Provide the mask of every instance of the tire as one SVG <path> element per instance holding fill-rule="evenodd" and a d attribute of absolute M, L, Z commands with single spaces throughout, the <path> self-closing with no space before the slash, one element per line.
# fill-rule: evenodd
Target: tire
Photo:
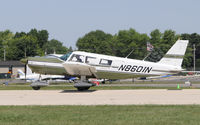
<path fill-rule="evenodd" d="M 40 88 L 40 86 L 33 86 L 32 88 L 35 90 L 39 90 Z"/>
<path fill-rule="evenodd" d="M 78 87 L 78 89 L 77 87 L 78 91 L 85 91 L 89 89 L 91 87 Z"/>

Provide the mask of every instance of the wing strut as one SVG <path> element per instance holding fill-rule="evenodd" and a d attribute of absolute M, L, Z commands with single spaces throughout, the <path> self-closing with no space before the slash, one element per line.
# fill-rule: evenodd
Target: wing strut
<path fill-rule="evenodd" d="M 128 58 L 128 56 L 130 56 L 134 50 L 133 48 L 132 51 L 124 58 Z"/>

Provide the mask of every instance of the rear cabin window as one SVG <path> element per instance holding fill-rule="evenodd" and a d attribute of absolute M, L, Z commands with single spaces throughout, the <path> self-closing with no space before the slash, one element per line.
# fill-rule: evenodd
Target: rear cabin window
<path fill-rule="evenodd" d="M 112 60 L 102 59 L 101 59 L 99 64 L 104 65 L 108 65 L 109 67 L 112 63 Z"/>
<path fill-rule="evenodd" d="M 90 64 L 96 64 L 97 61 L 96 57 L 94 57 L 86 56 L 86 60 L 85 63 Z"/>
<path fill-rule="evenodd" d="M 84 56 L 83 55 L 73 54 L 69 61 L 77 62 L 81 62 L 82 64 L 84 61 Z"/>

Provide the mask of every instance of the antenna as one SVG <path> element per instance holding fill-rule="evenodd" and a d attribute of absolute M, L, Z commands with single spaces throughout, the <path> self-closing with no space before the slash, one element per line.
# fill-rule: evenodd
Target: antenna
<path fill-rule="evenodd" d="M 124 58 L 128 58 L 128 56 L 130 56 L 134 50 L 133 48 L 132 51 Z"/>
<path fill-rule="evenodd" d="M 145 60 L 151 53 L 152 52 L 148 53 L 147 55 L 143 60 L 144 62 Z"/>

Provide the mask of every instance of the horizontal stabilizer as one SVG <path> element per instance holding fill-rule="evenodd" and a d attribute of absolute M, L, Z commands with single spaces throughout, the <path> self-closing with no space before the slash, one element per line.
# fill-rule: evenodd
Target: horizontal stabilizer
<path fill-rule="evenodd" d="M 20 76 L 25 76 L 25 73 L 20 69 L 18 69 L 17 72 L 19 75 Z"/>

